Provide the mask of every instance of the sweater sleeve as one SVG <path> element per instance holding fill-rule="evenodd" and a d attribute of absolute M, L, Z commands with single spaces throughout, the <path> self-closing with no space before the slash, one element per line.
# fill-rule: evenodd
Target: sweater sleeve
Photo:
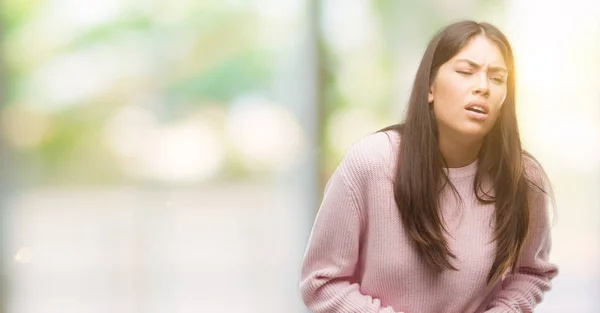
<path fill-rule="evenodd" d="M 533 312 L 535 306 L 542 301 L 544 293 L 551 288 L 551 281 L 558 273 L 557 266 L 549 262 L 549 255 L 551 244 L 550 225 L 547 206 L 547 195 L 541 192 L 536 195 L 535 199 L 531 204 L 531 211 L 530 234 L 525 242 L 515 271 L 507 274 L 502 283 L 502 289 L 492 300 L 487 309 L 486 313 L 525 313 Z"/>
<path fill-rule="evenodd" d="M 302 263 L 300 290 L 304 303 L 312 313 L 396 313 L 390 306 L 384 307 L 379 299 L 361 293 L 359 284 L 353 280 L 355 270 L 359 255 L 359 247 L 361 227 L 361 222 L 356 195 L 351 191 L 350 187 L 339 166 L 327 183 L 321 205 L 316 217 Z"/>

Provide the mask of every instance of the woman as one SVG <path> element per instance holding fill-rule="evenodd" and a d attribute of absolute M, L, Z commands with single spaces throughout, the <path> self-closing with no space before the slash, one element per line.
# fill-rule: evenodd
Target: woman
<path fill-rule="evenodd" d="M 357 142 L 348 152 L 328 181 L 303 260 L 300 286 L 304 303 L 313 312 L 383 312 L 426 313 L 531 312 L 550 286 L 559 269 L 548 261 L 550 234 L 547 207 L 548 181 L 539 164 L 521 148 L 515 109 L 515 74 L 512 50 L 505 36 L 491 24 L 465 21 L 448 25 L 431 40 L 417 72 L 404 123 L 388 127 Z"/>

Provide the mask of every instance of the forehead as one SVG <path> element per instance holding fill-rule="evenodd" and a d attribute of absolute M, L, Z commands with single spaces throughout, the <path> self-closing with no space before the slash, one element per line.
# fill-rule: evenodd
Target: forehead
<path fill-rule="evenodd" d="M 498 45 L 486 37 L 481 35 L 478 35 L 470 40 L 467 45 L 460 50 L 451 60 L 456 61 L 462 59 L 469 59 L 483 65 L 492 65 L 505 67 L 505 62 L 504 57 Z"/>

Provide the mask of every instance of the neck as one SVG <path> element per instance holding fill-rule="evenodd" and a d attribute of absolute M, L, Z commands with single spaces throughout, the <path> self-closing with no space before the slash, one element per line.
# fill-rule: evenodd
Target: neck
<path fill-rule="evenodd" d="M 442 136 L 440 133 L 439 140 L 439 149 L 446 163 L 449 168 L 457 168 L 466 166 L 472 163 L 476 160 L 483 142 L 482 140 L 458 140 L 449 136 Z"/>

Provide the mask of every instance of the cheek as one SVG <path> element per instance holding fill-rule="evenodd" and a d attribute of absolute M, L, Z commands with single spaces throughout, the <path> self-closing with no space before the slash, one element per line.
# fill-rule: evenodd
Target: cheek
<path fill-rule="evenodd" d="M 452 109 L 448 106 L 452 106 L 457 104 L 461 105 L 465 98 L 465 93 L 468 93 L 468 87 L 455 80 L 449 79 L 444 79 L 437 82 L 435 86 L 434 101 L 444 107 L 444 110 Z"/>
<path fill-rule="evenodd" d="M 499 112 L 501 109 L 506 98 L 507 93 L 505 88 L 500 88 L 496 93 L 497 97 L 494 97 L 494 107 L 498 108 L 496 110 L 499 114 Z"/>
<path fill-rule="evenodd" d="M 464 97 L 461 94 L 460 86 L 458 86 L 450 81 L 439 81 L 435 86 L 434 96 L 433 113 L 436 120 L 443 123 L 448 123 L 455 119 L 452 117 L 455 116 L 457 109 L 462 102 Z"/>

